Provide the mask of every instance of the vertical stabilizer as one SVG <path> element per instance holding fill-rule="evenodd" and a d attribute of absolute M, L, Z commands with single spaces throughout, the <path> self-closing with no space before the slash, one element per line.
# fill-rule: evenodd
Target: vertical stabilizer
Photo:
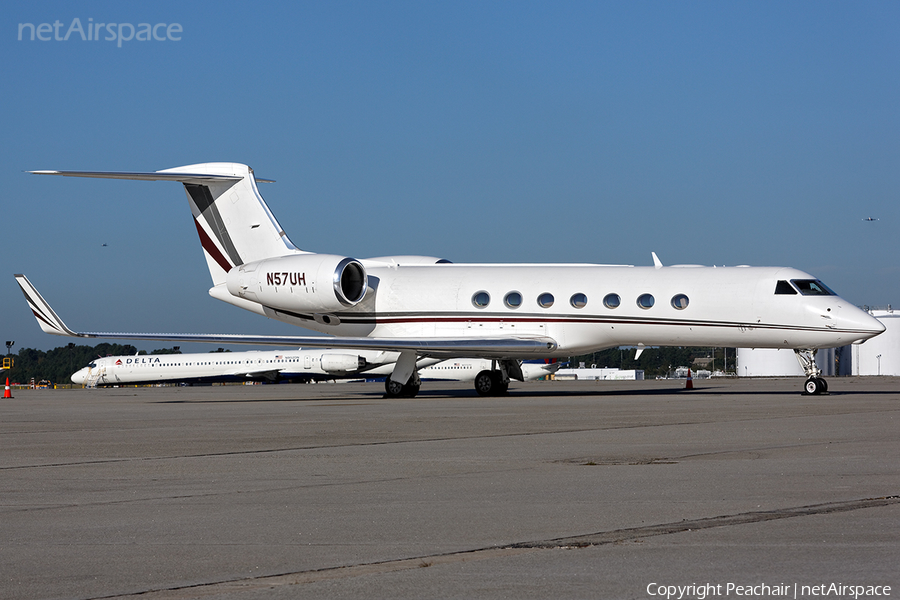
<path fill-rule="evenodd" d="M 288 238 L 261 196 L 252 169 L 246 165 L 234 163 L 208 163 L 175 168 L 158 172 L 172 175 L 201 173 L 228 177 L 206 181 L 183 181 L 196 227 L 214 285 L 223 284 L 228 271 L 235 266 L 254 261 L 297 253 L 301 253 Z"/>

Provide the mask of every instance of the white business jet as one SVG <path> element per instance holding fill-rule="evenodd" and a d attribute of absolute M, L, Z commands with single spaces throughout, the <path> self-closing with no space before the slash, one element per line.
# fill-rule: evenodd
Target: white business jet
<path fill-rule="evenodd" d="M 181 182 L 184 186 L 213 282 L 212 297 L 274 319 L 337 336 L 327 337 L 78 332 L 69 329 L 22 274 L 16 277 L 43 331 L 74 337 L 354 348 L 400 352 L 399 357 L 385 385 L 388 396 L 415 396 L 420 386 L 416 363 L 423 358 L 479 357 L 492 360 L 493 368 L 476 376 L 475 387 L 483 396 L 505 392 L 511 378 L 522 380 L 521 359 L 577 355 L 617 346 L 702 346 L 794 349 L 808 378 L 803 387 L 807 393 L 822 393 L 828 388 L 814 359 L 815 350 L 861 342 L 884 331 L 882 323 L 838 296 L 816 278 L 797 269 L 776 267 L 739 267 L 663 266 L 654 253 L 654 267 L 582 264 L 454 264 L 430 256 L 395 256 L 365 259 L 301 251 L 291 242 L 260 195 L 252 168 L 238 163 L 204 163 L 151 172 L 103 172 L 37 171 L 33 173 L 65 176 Z"/>

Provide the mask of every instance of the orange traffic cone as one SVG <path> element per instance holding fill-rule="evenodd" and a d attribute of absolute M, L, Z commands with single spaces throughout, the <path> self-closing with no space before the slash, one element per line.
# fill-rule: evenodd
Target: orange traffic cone
<path fill-rule="evenodd" d="M 687 377 L 686 384 L 684 389 L 686 390 L 690 390 L 694 389 L 693 387 L 691 370 L 689 369 L 688 375 Z"/>
<path fill-rule="evenodd" d="M 12 397 L 11 392 L 9 384 L 9 379 L 7 376 L 6 381 L 5 390 L 3 398 L 5 399 L 8 398 L 14 398 Z"/>

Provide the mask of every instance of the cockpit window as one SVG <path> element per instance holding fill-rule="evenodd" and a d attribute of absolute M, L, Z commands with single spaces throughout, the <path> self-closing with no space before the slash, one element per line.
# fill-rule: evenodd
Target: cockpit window
<path fill-rule="evenodd" d="M 791 281 L 795 285 L 802 295 L 837 295 L 819 280 L 800 280 L 796 279 Z"/>
<path fill-rule="evenodd" d="M 779 280 L 776 285 L 775 292 L 776 295 L 796 295 L 797 291 L 785 280 Z"/>

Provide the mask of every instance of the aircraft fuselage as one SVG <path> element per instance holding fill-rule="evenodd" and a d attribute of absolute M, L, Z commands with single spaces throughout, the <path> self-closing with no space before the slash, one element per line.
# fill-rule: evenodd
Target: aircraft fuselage
<path fill-rule="evenodd" d="M 277 307 L 259 304 L 268 317 L 338 336 L 407 337 L 487 337 L 509 335 L 548 336 L 557 342 L 557 349 L 548 356 L 562 357 L 620 345 L 717 346 L 775 348 L 819 348 L 843 346 L 875 335 L 883 329 L 874 318 L 833 293 L 809 295 L 790 281 L 811 282 L 816 278 L 797 269 L 774 267 L 646 267 L 590 265 L 540 265 L 442 264 L 387 267 L 361 260 L 366 267 L 369 285 L 364 299 L 352 308 L 326 313 L 304 311 L 301 286 L 281 285 L 272 293 L 265 277 L 254 280 L 256 298 L 280 295 Z M 793 293 L 775 293 L 780 281 Z M 293 296 L 297 298 L 297 309 L 291 310 Z"/>

